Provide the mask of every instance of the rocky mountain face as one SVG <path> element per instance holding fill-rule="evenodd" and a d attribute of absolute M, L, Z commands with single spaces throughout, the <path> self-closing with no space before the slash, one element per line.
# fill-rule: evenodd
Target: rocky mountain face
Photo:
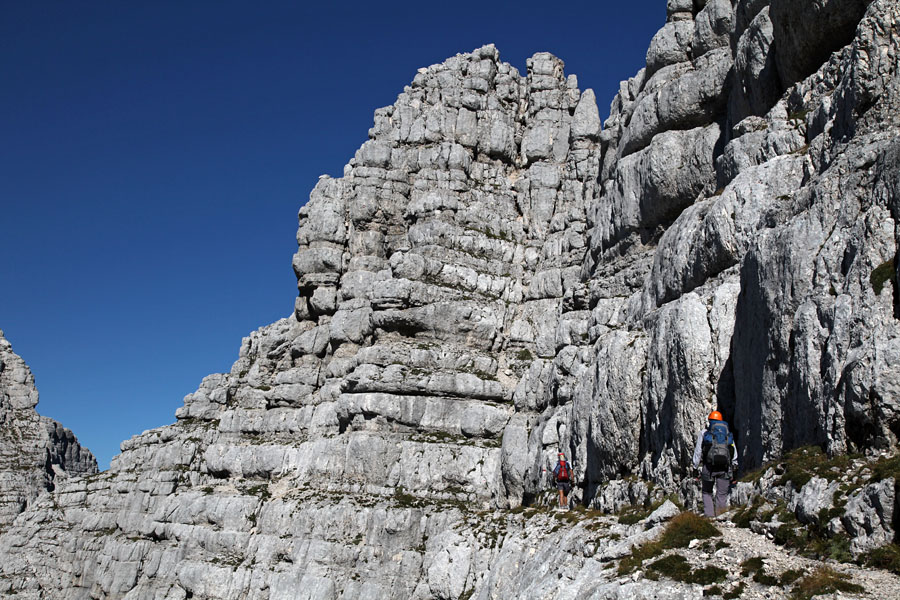
<path fill-rule="evenodd" d="M 293 315 L 249 335 L 230 373 L 209 376 L 176 414 L 177 422 L 125 441 L 107 473 L 68 480 L 37 501 L 0 540 L 0 590 L 21 598 L 694 598 L 704 593 L 696 585 L 618 578 L 605 561 L 626 555 L 644 533 L 597 524 L 564 525 L 520 509 L 543 501 L 558 450 L 575 461 L 577 502 L 607 512 L 669 493 L 692 503 L 698 491 L 688 472 L 696 431 L 717 406 L 733 426 L 743 468 L 759 467 L 793 448 L 815 444 L 832 454 L 896 450 L 900 430 L 900 310 L 897 287 L 900 198 L 900 8 L 895 1 L 668 0 L 666 23 L 649 44 L 646 68 L 622 85 L 602 126 L 593 92 L 582 92 L 556 56 L 536 53 L 522 76 L 490 45 L 421 70 L 392 106 L 378 110 L 368 139 L 338 179 L 322 177 L 301 211 L 294 264 L 299 290 Z M 765 477 L 740 489 L 735 499 L 784 498 L 802 524 L 820 516 L 812 508 L 834 510 L 830 535 L 854 537 L 856 555 L 893 538 L 894 478 L 848 487 L 851 497 L 837 507 L 828 478 L 815 478 L 802 486 Z"/>
<path fill-rule="evenodd" d="M 80 445 L 72 432 L 51 419 L 38 415 L 35 410 L 38 400 L 33 374 L 23 360 L 14 352 L 0 330 L 0 534 L 9 529 L 15 518 L 29 506 L 42 492 L 55 490 L 56 484 L 70 475 L 92 474 L 97 472 L 97 462 L 91 453 Z"/>

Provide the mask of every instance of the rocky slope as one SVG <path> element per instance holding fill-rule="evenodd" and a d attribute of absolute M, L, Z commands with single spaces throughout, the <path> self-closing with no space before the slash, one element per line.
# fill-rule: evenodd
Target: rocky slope
<path fill-rule="evenodd" d="M 0 589 L 23 598 L 280 598 L 699 597 L 702 587 L 621 578 L 604 570 L 601 548 L 623 539 L 622 557 L 641 532 L 552 526 L 509 509 L 540 503 L 557 450 L 567 450 L 578 470 L 577 501 L 607 512 L 671 492 L 691 503 L 697 491 L 687 472 L 696 429 L 715 406 L 733 423 L 743 466 L 749 470 L 809 443 L 833 453 L 895 450 L 900 429 L 900 309 L 896 281 L 900 197 L 898 4 L 891 1 L 669 0 L 666 23 L 650 43 L 646 67 L 622 86 L 602 127 L 595 99 L 549 54 L 535 54 L 522 76 L 489 46 L 421 70 L 393 106 L 377 110 L 369 137 L 338 179 L 322 178 L 301 210 L 295 266 L 299 292 L 293 315 L 248 336 L 230 373 L 208 376 L 177 413 L 177 422 L 126 441 L 108 472 L 67 482 L 27 511 L 1 539 Z M 857 554 L 892 538 L 895 486 L 883 481 L 851 490 L 830 535 L 855 537 Z M 782 490 L 797 518 L 806 518 L 797 494 L 819 499 L 828 485 L 814 481 Z M 777 493 L 760 483 L 735 497 L 747 502 Z M 881 514 L 880 532 L 873 538 L 859 521 Z"/>
<path fill-rule="evenodd" d="M 46 491 L 53 491 L 58 483 L 70 475 L 97 473 L 97 464 L 93 455 L 79 444 L 72 432 L 53 420 L 35 413 L 38 397 L 33 375 L 23 360 L 14 352 L 0 330 L 0 534 L 9 529 L 14 519 Z"/>

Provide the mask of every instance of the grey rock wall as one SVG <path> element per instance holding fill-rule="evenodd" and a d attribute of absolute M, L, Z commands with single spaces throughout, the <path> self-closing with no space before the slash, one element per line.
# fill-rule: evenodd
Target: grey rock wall
<path fill-rule="evenodd" d="M 9 529 L 16 517 L 30 506 L 42 493 L 54 490 L 56 484 L 71 475 L 97 473 L 97 464 L 93 455 L 79 444 L 72 432 L 53 420 L 37 414 L 35 410 L 39 398 L 34 383 L 34 377 L 24 360 L 12 351 L 11 345 L 0 330 L 0 534 Z"/>
<path fill-rule="evenodd" d="M 556 453 L 564 450 L 575 463 L 577 501 L 609 512 L 668 492 L 696 500 L 688 472 L 695 434 L 716 407 L 733 423 L 743 468 L 752 468 L 802 444 L 818 444 L 833 452 L 897 449 L 900 350 L 896 280 L 900 185 L 897 2 L 817 3 L 815 19 L 799 24 L 790 3 L 668 0 L 666 23 L 649 45 L 646 68 L 622 84 L 602 124 L 593 91 L 582 91 L 557 57 L 536 53 L 521 75 L 490 45 L 421 70 L 392 106 L 377 110 L 369 137 L 338 178 L 321 177 L 301 211 L 294 267 L 299 285 L 293 314 L 246 337 L 231 372 L 207 377 L 176 413 L 177 423 L 126 440 L 107 473 L 66 481 L 24 513 L 0 540 L 0 590 L 25 598 L 353 598 L 565 597 L 554 582 L 563 576 L 587 597 L 696 597 L 700 590 L 616 581 L 593 557 L 622 557 L 639 532 L 621 542 L 515 521 L 513 508 L 544 502 Z M 885 541 L 897 525 L 874 521 L 887 503 L 875 489 L 860 494 L 843 518 L 858 551 Z M 812 486 L 793 508 L 810 513 L 826 492 Z M 817 22 L 834 28 L 824 47 Z"/>

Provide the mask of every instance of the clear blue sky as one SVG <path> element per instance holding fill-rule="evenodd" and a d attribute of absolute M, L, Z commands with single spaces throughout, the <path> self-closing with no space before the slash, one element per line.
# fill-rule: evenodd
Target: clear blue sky
<path fill-rule="evenodd" d="M 38 410 L 70 427 L 106 469 L 121 441 L 144 430 L 173 422 L 175 410 L 206 374 L 229 370 L 245 334 L 291 313 L 296 291 L 290 260 L 295 249 L 296 215 L 321 173 L 337 176 L 366 137 L 374 109 L 391 104 L 420 68 L 492 42 L 524 74 L 526 58 L 538 51 L 551 51 L 566 62 L 566 72 L 578 74 L 581 89 L 595 88 L 603 118 L 620 81 L 642 68 L 648 41 L 665 20 L 665 0 L 619 2 L 408 2 L 386 3 L 363 2 L 7 1 L 0 3 L 0 302 L 0 328 L 34 372 L 41 398 Z"/>

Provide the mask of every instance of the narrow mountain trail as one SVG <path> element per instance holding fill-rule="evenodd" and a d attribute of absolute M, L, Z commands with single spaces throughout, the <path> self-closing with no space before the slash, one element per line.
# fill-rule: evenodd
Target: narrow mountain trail
<path fill-rule="evenodd" d="M 691 547 L 674 551 L 686 557 L 689 565 L 694 568 L 715 567 L 723 569 L 728 573 L 726 582 L 718 585 L 724 594 L 739 591 L 737 597 L 743 599 L 792 600 L 793 585 L 780 583 L 784 574 L 791 571 L 798 571 L 808 574 L 825 567 L 847 576 L 849 582 L 861 586 L 864 592 L 838 592 L 834 594 L 825 594 L 824 598 L 867 598 L 883 600 L 900 598 L 900 577 L 890 572 L 831 560 L 823 561 L 799 556 L 770 540 L 767 536 L 736 526 L 730 521 L 724 520 L 716 523 L 722 534 L 717 543 L 718 549 L 712 550 L 708 545 L 692 542 Z M 754 580 L 755 574 L 742 565 L 759 556 L 762 560 L 762 579 L 770 577 L 779 582 L 768 585 Z M 717 595 L 706 592 L 704 597 Z M 738 590 L 742 584 L 744 589 Z"/>

